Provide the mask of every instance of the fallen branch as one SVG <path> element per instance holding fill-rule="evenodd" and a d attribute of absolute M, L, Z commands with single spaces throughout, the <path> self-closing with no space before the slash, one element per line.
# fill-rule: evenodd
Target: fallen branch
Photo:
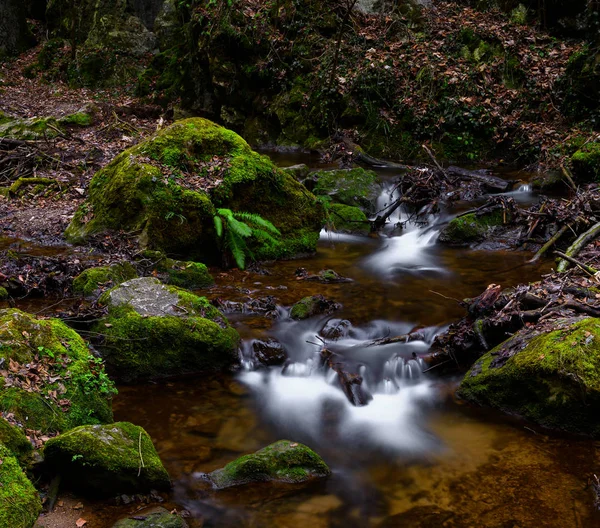
<path fill-rule="evenodd" d="M 497 192 L 504 192 L 508 190 L 512 182 L 494 176 L 481 174 L 480 172 L 472 171 L 454 166 L 450 166 L 446 171 L 447 174 L 457 176 L 463 179 L 474 180 L 482 183 L 490 190 Z"/>
<path fill-rule="evenodd" d="M 581 250 L 591 241 L 597 237 L 600 233 L 600 223 L 597 223 L 588 230 L 580 235 L 565 252 L 565 255 L 572 258 L 576 257 Z M 557 267 L 557 272 L 565 272 L 568 266 L 568 259 L 562 258 L 564 259 L 560 261 Z"/>
<path fill-rule="evenodd" d="M 578 266 L 585 271 L 593 276 L 599 271 L 592 267 L 587 265 L 580 261 L 564 253 L 559 251 L 553 252 L 566 261 L 567 261 Z"/>
<path fill-rule="evenodd" d="M 533 258 L 528 261 L 530 263 L 534 263 L 538 261 L 559 239 L 570 226 L 571 225 L 564 225 L 540 248 Z"/>

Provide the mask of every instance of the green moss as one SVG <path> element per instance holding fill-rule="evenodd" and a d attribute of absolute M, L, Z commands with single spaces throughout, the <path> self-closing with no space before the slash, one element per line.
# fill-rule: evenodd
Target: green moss
<path fill-rule="evenodd" d="M 314 295 L 305 297 L 293 305 L 289 314 L 290 318 L 297 320 L 303 320 L 314 316 L 332 312 L 341 306 L 332 301 L 328 300 L 321 295 Z"/>
<path fill-rule="evenodd" d="M 274 243 L 270 240 L 254 240 L 251 248 L 256 259 L 290 257 L 299 252 L 314 251 L 324 216 L 322 207 L 311 193 L 291 176 L 276 167 L 269 159 L 254 152 L 242 138 L 233 132 L 204 119 L 194 118 L 178 122 L 116 157 L 110 164 L 95 175 L 90 186 L 90 198 L 77 212 L 65 234 L 71 242 L 82 242 L 88 235 L 111 229 L 122 229 L 139 232 L 141 246 L 202 261 L 222 261 L 213 225 L 214 207 L 224 207 L 236 211 L 256 213 L 273 223 L 282 233 L 281 241 Z M 215 185 L 208 194 L 186 188 L 188 178 L 193 178 L 200 171 L 207 180 L 215 179 Z M 179 179 L 165 177 L 163 173 L 171 174 L 174 164 L 182 171 Z M 217 171 L 202 170 L 203 164 L 214 163 L 215 159 L 219 163 Z M 146 162 L 148 158 L 154 160 L 155 166 Z"/>
<path fill-rule="evenodd" d="M 223 468 L 209 473 L 209 477 L 216 488 L 224 488 L 262 481 L 275 481 L 291 483 L 298 483 L 328 476 L 331 472 L 320 456 L 303 444 L 293 443 L 287 440 L 280 440 L 252 454 L 243 456 L 228 464 Z"/>
<path fill-rule="evenodd" d="M 587 144 L 573 154 L 571 161 L 574 176 L 577 180 L 584 181 L 589 181 L 600 182 L 600 142 L 592 142 Z"/>
<path fill-rule="evenodd" d="M 596 435 L 600 435 L 600 426 L 596 418 L 600 407 L 600 319 L 588 318 L 571 324 L 567 321 L 561 324 L 562 328 L 531 338 L 518 334 L 484 355 L 467 374 L 461 384 L 458 393 L 461 397 L 481 405 L 488 405 L 526 418 L 532 421 L 548 427 Z M 492 363 L 498 355 L 511 350 L 515 352 L 502 366 L 496 366 Z"/>
<path fill-rule="evenodd" d="M 65 125 L 74 125 L 78 126 L 85 127 L 89 126 L 93 124 L 93 119 L 92 115 L 86 112 L 76 112 L 78 113 L 71 114 L 59 119 L 58 122 Z"/>
<path fill-rule="evenodd" d="M 327 226 L 331 230 L 344 233 L 348 233 L 366 235 L 370 232 L 370 224 L 367 217 L 362 210 L 357 207 L 340 204 L 332 204 L 329 208 L 329 216 Z"/>
<path fill-rule="evenodd" d="M 41 511 L 41 502 L 33 485 L 27 478 L 16 459 L 4 445 L 0 444 L 0 526 L 14 528 L 32 528 Z"/>
<path fill-rule="evenodd" d="M 0 301 L 3 300 L 5 300 L 9 298 L 9 294 L 5 287 L 0 287 Z"/>
<path fill-rule="evenodd" d="M 44 458 L 49 467 L 61 474 L 67 483 L 76 486 L 78 490 L 82 489 L 105 495 L 116 495 L 122 493 L 148 492 L 152 489 L 167 490 L 171 485 L 169 475 L 163 466 L 150 437 L 144 429 L 127 422 L 120 422 L 108 425 L 85 426 L 76 428 L 48 441 L 44 448 Z"/>
<path fill-rule="evenodd" d="M 152 251 L 144 251 L 142 256 L 153 261 L 153 271 L 157 272 L 166 283 L 175 286 L 188 289 L 194 289 L 203 288 L 214 284 L 214 280 L 205 264 L 189 261 L 180 261 L 169 258 L 160 252 Z"/>
<path fill-rule="evenodd" d="M 121 519 L 111 528 L 188 528 L 187 524 L 176 512 L 172 513 L 162 507 L 154 507 L 147 508 L 134 513 L 128 518 Z"/>
<path fill-rule="evenodd" d="M 16 456 L 20 461 L 32 452 L 32 445 L 19 426 L 12 425 L 6 420 L 0 417 L 0 442 L 10 450 L 12 454 Z"/>
<path fill-rule="evenodd" d="M 503 225 L 503 214 L 501 209 L 493 212 L 480 215 L 473 213 L 458 217 L 452 220 L 442 231 L 439 238 L 440 242 L 452 245 L 464 245 L 481 240 L 489 233 L 491 228 L 498 226 Z"/>
<path fill-rule="evenodd" d="M 381 191 L 381 187 L 378 176 L 375 172 L 359 168 L 347 170 L 321 171 L 316 172 L 313 176 L 318 180 L 313 191 L 316 195 L 328 196 L 334 201 L 345 205 L 358 207 L 367 212 L 374 212 L 375 205 Z"/>
<path fill-rule="evenodd" d="M 106 293 L 100 298 L 100 302 L 109 303 L 109 316 L 107 320 L 98 323 L 97 331 L 103 333 L 105 340 L 102 346 L 107 364 L 120 379 L 128 382 L 193 372 L 222 369 L 230 366 L 237 360 L 238 334 L 228 323 L 221 313 L 204 298 L 173 286 L 163 287 L 156 280 L 156 287 L 165 289 L 168 294 L 176 294 L 174 312 L 178 315 L 138 313 L 134 304 L 117 301 L 118 288 Z M 137 290 L 132 290 L 135 297 Z"/>
<path fill-rule="evenodd" d="M 60 432 L 82 424 L 104 423 L 112 421 L 111 398 L 115 386 L 106 377 L 101 361 L 91 356 L 85 343 L 78 334 L 57 319 L 40 320 L 15 309 L 0 310 L 0 358 L 7 362 L 15 361 L 22 365 L 33 362 L 37 356 L 49 374 L 34 385 L 34 390 L 28 391 L 15 384 L 7 383 L 7 378 L 0 378 L 0 410 L 13 413 L 18 422 L 27 424 L 28 428 L 51 432 Z"/>
<path fill-rule="evenodd" d="M 37 140 L 47 138 L 51 139 L 58 136 L 59 132 L 55 128 L 59 130 L 59 122 L 54 118 L 49 117 L 45 118 L 16 119 L 0 124 L 0 137 L 4 137 L 19 140 Z M 48 125 L 52 125 L 53 129 Z"/>
<path fill-rule="evenodd" d="M 73 291 L 77 293 L 81 293 L 86 297 L 93 296 L 98 290 L 102 288 L 106 289 L 131 279 L 136 278 L 138 274 L 131 264 L 127 262 L 123 262 L 109 266 L 99 267 L 86 269 L 73 280 Z"/>

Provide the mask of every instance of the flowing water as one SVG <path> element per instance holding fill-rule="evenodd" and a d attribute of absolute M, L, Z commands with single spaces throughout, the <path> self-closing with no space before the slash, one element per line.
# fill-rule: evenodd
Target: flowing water
<path fill-rule="evenodd" d="M 479 294 L 490 282 L 506 286 L 537 279 L 549 266 L 530 267 L 526 262 L 530 255 L 511 252 L 488 252 L 442 248 L 436 242 L 440 226 L 448 217 L 430 218 L 427 227 L 411 224 L 405 212 L 399 212 L 379 239 L 323 233 L 315 257 L 266 265 L 266 274 L 235 271 L 217 274 L 217 285 L 208 296 L 243 301 L 251 297 L 274 296 L 281 309 L 277 320 L 250 314 L 229 317 L 243 336 L 242 371 L 226 376 L 203 377 L 144 387 L 123 387 L 115 403 L 115 418 L 136 422 L 147 429 L 175 482 L 173 501 L 209 526 L 288 527 L 380 526 L 385 527 L 539 527 L 600 526 L 587 480 L 597 465 L 595 441 L 550 436 L 526 424 L 501 417 L 492 411 L 471 409 L 452 399 L 458 379 L 439 379 L 426 371 L 422 359 L 436 333 L 464 314 L 456 300 Z M 198 476 L 281 438 L 306 443 L 322 455 L 334 472 L 328 480 L 306 486 L 259 484 L 216 492 L 206 488 Z M 364 388 L 373 397 L 367 406 L 354 407 L 338 386 L 336 373 L 320 366 L 319 351 L 323 343 L 340 355 L 364 377 Z M 287 308 L 302 297 L 319 293 L 343 304 L 341 311 L 299 322 L 288 319 Z M 289 359 L 284 366 L 258 369 L 249 351 L 252 340 L 271 336 L 283 344 Z M 299 280 L 294 272 L 301 266 L 312 273 L 331 268 L 354 281 L 340 284 L 324 284 Z M 369 347 L 374 339 L 403 334 L 420 328 L 423 340 Z M 326 323 L 342 319 L 352 321 L 336 341 L 319 336 Z M 511 194 L 525 204 L 535 199 L 525 185 Z M 384 192 L 380 205 L 392 198 Z"/>

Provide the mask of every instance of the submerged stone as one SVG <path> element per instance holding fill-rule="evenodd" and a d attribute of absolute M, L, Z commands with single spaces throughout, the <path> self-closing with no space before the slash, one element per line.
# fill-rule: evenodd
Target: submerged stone
<path fill-rule="evenodd" d="M 0 526 L 8 528 L 31 528 L 37 519 L 42 507 L 38 493 L 21 468 L 17 460 L 5 445 L 0 443 Z"/>
<path fill-rule="evenodd" d="M 89 200 L 79 208 L 65 234 L 68 240 L 79 243 L 94 233 L 123 229 L 140 233 L 138 240 L 142 247 L 180 255 L 187 259 L 203 261 L 221 261 L 221 241 L 215 232 L 214 219 L 218 208 L 226 208 L 236 212 L 254 213 L 273 223 L 281 233 L 280 239 L 252 237 L 247 242 L 256 259 L 280 258 L 315 250 L 323 220 L 323 208 L 313 195 L 290 175 L 278 168 L 266 157 L 254 152 L 240 136 L 205 119 L 192 118 L 179 121 L 119 155 L 91 179 Z"/>
<path fill-rule="evenodd" d="M 600 423 L 597 418 L 600 407 L 600 318 L 571 318 L 557 321 L 556 330 L 540 333 L 532 329 L 524 329 L 483 356 L 474 364 L 461 383 L 457 393 L 460 397 L 477 404 L 491 406 L 508 413 L 518 415 L 546 427 L 600 436 Z"/>
<path fill-rule="evenodd" d="M 273 481 L 289 483 L 300 483 L 326 477 L 330 474 L 330 470 L 321 457 L 305 445 L 284 440 L 280 440 L 252 454 L 243 456 L 225 466 L 208 474 L 207 478 L 216 488 L 220 489 L 258 482 Z"/>
<path fill-rule="evenodd" d="M 65 431 L 79 425 L 112 422 L 111 397 L 116 391 L 113 384 L 105 374 L 102 361 L 92 355 L 84 341 L 76 332 L 57 319 L 38 319 L 17 309 L 0 310 L 0 360 L 3 366 L 0 377 L 0 410 L 14 415 L 16 421 L 21 424 L 27 424 L 27 428 L 40 430 L 44 433 Z"/>
<path fill-rule="evenodd" d="M 44 448 L 45 463 L 53 470 L 60 474 L 67 483 L 80 489 L 106 495 L 116 495 L 124 493 L 141 493 L 153 490 L 168 490 L 171 486 L 169 475 L 163 466 L 150 437 L 144 429 L 128 422 L 119 422 L 114 424 L 78 427 L 48 441 Z"/>
<path fill-rule="evenodd" d="M 101 302 L 108 305 L 109 314 L 107 319 L 98 323 L 97 332 L 104 334 L 104 341 L 100 345 L 110 370 L 121 380 L 129 382 L 200 371 L 217 370 L 232 366 L 238 359 L 237 352 L 239 335 L 229 324 L 225 317 L 203 297 L 199 297 L 182 289 L 162 284 L 158 279 L 147 277 L 128 281 L 106 293 L 100 298 Z"/>
<path fill-rule="evenodd" d="M 128 518 L 122 519 L 116 522 L 112 528 L 187 528 L 187 523 L 178 515 L 170 512 L 165 508 L 158 506 L 153 506 L 136 512 Z"/>
<path fill-rule="evenodd" d="M 290 318 L 298 320 L 303 320 L 315 316 L 329 314 L 341 308 L 341 304 L 340 304 L 328 299 L 321 295 L 315 295 L 313 296 L 309 296 L 302 299 L 293 305 L 290 311 Z"/>

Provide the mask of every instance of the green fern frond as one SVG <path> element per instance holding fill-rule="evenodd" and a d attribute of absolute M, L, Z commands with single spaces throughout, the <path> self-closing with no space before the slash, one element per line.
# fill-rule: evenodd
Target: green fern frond
<path fill-rule="evenodd" d="M 278 244 L 280 242 L 269 233 L 268 232 L 261 229 L 254 229 L 253 231 L 253 235 L 259 240 L 265 242 L 269 242 L 274 245 Z"/>
<path fill-rule="evenodd" d="M 227 219 L 233 218 L 233 214 L 234 214 L 230 209 L 224 208 L 219 208 L 218 207 L 217 212 L 218 215 Z"/>
<path fill-rule="evenodd" d="M 221 217 L 217 215 L 213 217 L 216 233 L 219 238 L 221 238 L 223 234 L 223 223 Z"/>
<path fill-rule="evenodd" d="M 265 230 L 277 235 L 281 234 L 280 232 L 270 221 L 263 218 L 259 215 L 254 213 L 241 212 L 233 213 L 235 217 L 248 223 L 261 227 Z"/>
<path fill-rule="evenodd" d="M 237 265 L 240 270 L 245 270 L 245 263 L 247 247 L 243 239 L 237 235 L 232 231 L 228 231 L 227 238 L 227 245 Z"/>
<path fill-rule="evenodd" d="M 234 218 L 229 218 L 227 222 L 227 226 L 229 230 L 233 232 L 237 235 L 241 237 L 246 238 L 251 236 L 253 232 L 252 228 L 244 222 L 241 222 Z"/>

